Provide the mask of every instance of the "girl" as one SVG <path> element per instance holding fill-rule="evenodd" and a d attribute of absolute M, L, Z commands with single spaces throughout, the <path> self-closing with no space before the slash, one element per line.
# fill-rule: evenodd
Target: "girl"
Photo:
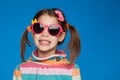
<path fill-rule="evenodd" d="M 78 65 L 74 64 L 74 62 L 80 52 L 80 41 L 79 36 L 75 28 L 69 24 L 68 24 L 62 11 L 58 9 L 54 8 L 52 9 L 44 9 L 38 12 L 33 19 L 31 25 L 27 27 L 27 28 L 23 34 L 21 41 L 21 58 L 23 62 L 23 63 L 17 66 L 14 72 L 13 80 L 81 80 L 80 71 Z M 56 49 L 58 45 L 62 44 L 64 40 L 68 29 L 69 29 L 71 34 L 70 39 L 68 46 L 67 50 L 68 48 L 70 51 L 70 58 L 71 59 L 67 60 L 65 52 Z M 35 51 L 32 52 L 32 56 L 26 61 L 25 61 L 24 57 L 26 45 L 27 43 L 30 47 L 31 45 L 31 44 L 27 36 L 29 31 L 30 33 L 31 31 L 32 37 L 36 46 L 37 47 Z"/>

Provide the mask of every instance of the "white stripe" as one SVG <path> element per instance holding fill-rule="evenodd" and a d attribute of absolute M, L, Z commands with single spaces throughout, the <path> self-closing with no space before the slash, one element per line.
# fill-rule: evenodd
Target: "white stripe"
<path fill-rule="evenodd" d="M 22 80 L 22 78 L 20 77 L 16 77 L 14 74 L 13 76 L 13 80 Z"/>
<path fill-rule="evenodd" d="M 82 80 L 80 76 L 74 76 L 73 75 L 72 80 Z"/>
<path fill-rule="evenodd" d="M 24 74 L 36 74 L 49 75 L 72 75 L 72 70 L 74 69 L 70 69 L 56 68 L 34 68 L 30 67 L 32 68 L 20 68 L 20 69 L 23 75 Z"/>

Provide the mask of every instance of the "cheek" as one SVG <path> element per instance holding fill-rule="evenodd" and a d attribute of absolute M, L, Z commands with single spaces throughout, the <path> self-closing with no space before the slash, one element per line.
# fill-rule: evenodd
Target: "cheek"
<path fill-rule="evenodd" d="M 34 33 L 32 37 L 33 39 L 35 44 L 38 43 L 39 37 L 39 36 L 35 34 Z"/>
<path fill-rule="evenodd" d="M 35 39 L 39 38 L 40 35 L 38 34 L 32 34 L 33 39 Z"/>
<path fill-rule="evenodd" d="M 58 43 L 58 38 L 53 38 L 52 41 L 55 45 L 56 44 Z"/>

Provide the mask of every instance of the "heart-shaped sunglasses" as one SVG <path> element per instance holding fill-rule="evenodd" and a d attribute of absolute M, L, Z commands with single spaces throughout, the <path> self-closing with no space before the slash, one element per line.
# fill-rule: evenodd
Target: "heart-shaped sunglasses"
<path fill-rule="evenodd" d="M 48 32 L 48 33 L 53 36 L 59 36 L 62 31 L 63 31 L 61 26 L 58 24 L 53 24 L 47 25 L 42 23 L 42 22 L 39 22 L 35 23 L 31 25 L 32 31 L 34 33 L 38 34 L 42 33 L 46 28 Z"/>

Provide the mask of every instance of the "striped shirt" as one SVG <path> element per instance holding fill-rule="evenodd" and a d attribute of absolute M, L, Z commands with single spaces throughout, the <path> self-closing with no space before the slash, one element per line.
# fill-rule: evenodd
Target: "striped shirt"
<path fill-rule="evenodd" d="M 68 62 L 66 58 L 66 54 L 62 51 L 58 50 L 54 55 L 44 58 L 39 58 L 35 55 L 37 55 L 37 51 L 35 51 L 33 52 L 31 57 L 28 59 L 29 60 L 23 63 L 18 65 L 14 71 L 13 80 L 81 80 L 80 71 L 80 69 L 78 65 L 77 64 L 73 64 L 69 66 L 68 65 L 67 66 Z"/>

